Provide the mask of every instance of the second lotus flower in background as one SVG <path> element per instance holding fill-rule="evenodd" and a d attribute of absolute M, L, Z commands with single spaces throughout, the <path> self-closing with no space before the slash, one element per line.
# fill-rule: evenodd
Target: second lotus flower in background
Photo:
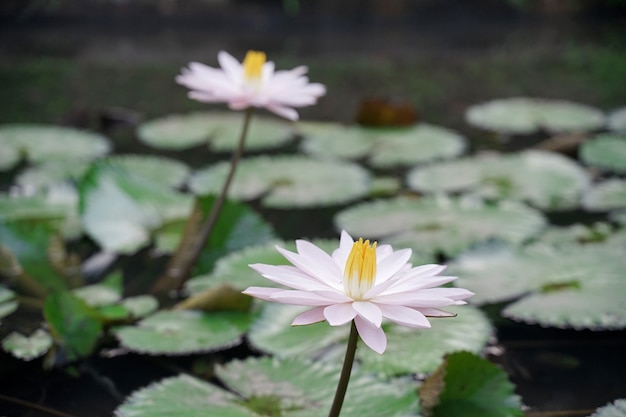
<path fill-rule="evenodd" d="M 316 83 L 310 83 L 305 75 L 308 69 L 303 65 L 290 70 L 275 71 L 275 64 L 271 61 L 267 61 L 265 52 L 249 51 L 241 63 L 225 51 L 221 51 L 218 55 L 218 60 L 221 68 L 215 68 L 196 62 L 190 63 L 175 80 L 179 83 L 191 89 L 188 97 L 203 102 L 225 102 L 234 110 L 241 110 L 251 107 L 264 108 L 280 116 L 295 121 L 300 117 L 294 108 L 304 107 L 315 104 L 318 98 L 325 94 L 326 90 L 322 84 Z"/>

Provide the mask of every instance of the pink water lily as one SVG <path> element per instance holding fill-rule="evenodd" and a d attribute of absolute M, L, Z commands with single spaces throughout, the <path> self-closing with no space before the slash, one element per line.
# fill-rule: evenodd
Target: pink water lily
<path fill-rule="evenodd" d="M 414 267 L 408 262 L 412 253 L 410 249 L 394 251 L 390 245 L 378 245 L 362 239 L 354 241 L 348 232 L 342 231 L 339 246 L 330 256 L 312 243 L 302 240 L 296 240 L 297 254 L 277 246 L 277 250 L 294 266 L 257 264 L 249 265 L 270 281 L 293 289 L 258 287 L 249 287 L 244 293 L 260 299 L 286 304 L 309 306 L 314 307 L 298 315 L 292 325 L 304 325 L 326 320 L 331 326 L 338 326 L 354 321 L 359 334 L 364 343 L 379 354 L 385 352 L 387 341 L 382 326 L 383 318 L 401 325 L 414 328 L 427 328 L 431 325 L 426 317 L 449 317 L 454 315 L 439 308 L 448 306 L 466 304 L 464 300 L 472 296 L 472 292 L 464 289 L 438 286 L 453 281 L 456 277 L 439 275 L 446 267 L 441 265 L 430 264 Z"/>
<path fill-rule="evenodd" d="M 241 110 L 251 107 L 265 108 L 272 112 L 290 120 L 296 120 L 300 117 L 294 108 L 307 106 L 315 104 L 320 96 L 324 95 L 326 91 L 324 85 L 317 83 L 310 83 L 305 75 L 308 69 L 303 65 L 290 70 L 275 71 L 275 63 L 266 60 L 266 56 L 263 52 L 249 51 L 241 63 L 225 51 L 221 51 L 218 55 L 218 61 L 221 68 L 215 68 L 196 62 L 192 62 L 175 78 L 178 83 L 191 89 L 188 97 L 203 102 L 225 102 L 232 110 Z"/>

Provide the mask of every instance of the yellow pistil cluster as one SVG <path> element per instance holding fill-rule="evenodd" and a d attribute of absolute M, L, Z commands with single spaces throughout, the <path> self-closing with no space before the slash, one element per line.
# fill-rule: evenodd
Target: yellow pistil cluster
<path fill-rule="evenodd" d="M 357 242 L 354 243 L 346 262 L 344 273 L 344 287 L 347 294 L 352 298 L 356 300 L 360 300 L 374 284 L 376 276 L 376 251 L 377 241 L 371 245 L 369 240 L 364 241 L 361 237 Z"/>
<path fill-rule="evenodd" d="M 263 52 L 249 50 L 247 53 L 243 61 L 244 75 L 246 79 L 251 80 L 260 80 L 261 78 L 263 65 L 266 63 L 266 54 Z"/>

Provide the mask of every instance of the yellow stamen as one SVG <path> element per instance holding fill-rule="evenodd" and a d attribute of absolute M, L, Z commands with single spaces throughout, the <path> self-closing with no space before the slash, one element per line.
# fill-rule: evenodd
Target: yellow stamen
<path fill-rule="evenodd" d="M 346 262 L 344 273 L 344 287 L 347 293 L 354 299 L 361 299 L 369 289 L 373 286 L 376 276 L 376 251 L 377 241 L 371 245 L 369 240 L 364 241 L 361 237 L 357 242 L 354 243 Z"/>
<path fill-rule="evenodd" d="M 253 80 L 257 80 L 261 78 L 263 65 L 266 63 L 266 54 L 263 52 L 249 50 L 247 53 L 243 61 L 244 75 L 246 79 Z"/>

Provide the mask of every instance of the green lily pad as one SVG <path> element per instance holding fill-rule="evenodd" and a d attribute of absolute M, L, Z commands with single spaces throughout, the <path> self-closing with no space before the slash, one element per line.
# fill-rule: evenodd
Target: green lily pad
<path fill-rule="evenodd" d="M 4 317 L 8 316 L 17 310 L 18 306 L 18 302 L 16 301 L 10 301 L 6 302 L 0 303 L 0 319 L 4 318 Z"/>
<path fill-rule="evenodd" d="M 596 410 L 597 411 L 588 417 L 623 417 L 626 413 L 626 399 L 618 399 L 607 405 Z"/>
<path fill-rule="evenodd" d="M 183 163 L 169 158 L 155 156 L 141 155 L 119 155 L 107 158 L 107 161 L 113 166 L 118 165 L 127 171 L 139 176 L 143 177 L 166 186 L 175 188 L 183 185 L 186 181 L 190 173 L 190 169 Z"/>
<path fill-rule="evenodd" d="M 94 165 L 82 180 L 79 187 L 80 197 L 80 209 L 85 231 L 105 250 L 127 253 L 132 253 L 149 242 L 152 233 L 168 221 L 185 218 L 191 211 L 192 201 L 190 197 L 118 167 L 104 162 Z"/>
<path fill-rule="evenodd" d="M 491 154 L 449 162 L 445 162 L 411 170 L 407 175 L 407 184 L 411 189 L 424 193 L 472 192 L 488 199 L 507 199 L 524 200 L 538 207 L 546 209 L 562 209 L 576 207 L 584 190 L 588 189 L 590 178 L 586 171 L 573 161 L 559 154 L 540 151 L 527 151 L 517 154 L 502 155 Z"/>
<path fill-rule="evenodd" d="M 276 245 L 295 252 L 296 245 L 292 242 L 273 241 L 260 245 L 252 246 L 226 254 L 217 261 L 211 274 L 195 276 L 186 283 L 186 288 L 190 293 L 195 294 L 223 284 L 228 284 L 238 289 L 243 290 L 251 286 L 265 286 L 273 284 L 250 267 L 249 264 L 260 263 L 272 265 L 291 265 L 276 249 Z M 337 240 L 313 241 L 313 243 L 324 249 L 329 253 L 337 247 Z"/>
<path fill-rule="evenodd" d="M 141 295 L 139 296 L 125 298 L 121 303 L 124 308 L 129 311 L 131 315 L 135 318 L 142 318 L 147 316 L 151 314 L 157 310 L 159 305 L 158 301 L 155 297 L 148 295 Z"/>
<path fill-rule="evenodd" d="M 27 361 L 34 359 L 43 355 L 52 347 L 53 341 L 52 337 L 47 332 L 42 329 L 38 329 L 31 336 L 25 336 L 17 332 L 13 332 L 6 337 L 2 342 L 3 349 L 17 358 Z"/>
<path fill-rule="evenodd" d="M 425 124 L 421 124 L 414 127 L 401 129 L 368 129 L 357 127 L 348 127 L 331 123 L 305 126 L 304 130 L 305 140 L 303 144 L 303 151 L 316 156 L 354 159 L 361 158 L 366 158 L 369 164 L 378 168 L 388 168 L 418 164 L 435 160 L 455 157 L 463 153 L 466 147 L 465 139 L 453 131 L 440 127 Z"/>
<path fill-rule="evenodd" d="M 228 417 L 261 417 L 261 415 L 254 413 L 242 405 L 239 397 L 213 385 L 187 375 L 168 378 L 140 389 L 131 394 L 115 411 L 115 417 L 153 417 L 166 416 L 189 417 L 206 417 L 209 410 L 213 416 Z"/>
<path fill-rule="evenodd" d="M 24 220 L 61 220 L 66 217 L 68 210 L 64 204 L 56 204 L 47 200 L 44 196 L 39 195 L 26 197 L 12 196 L 4 194 L 0 194 L 0 221 L 7 222 L 7 221 Z"/>
<path fill-rule="evenodd" d="M 42 162 L 52 160 L 61 160 L 71 162 L 93 159 L 110 152 L 110 143 L 104 136 L 71 128 L 48 125 L 26 124 L 9 124 L 0 126 L 0 141 L 3 145 L 3 149 L 14 149 L 11 151 L 7 151 L 9 156 L 3 156 L 0 168 L 8 169 L 12 167 L 11 162 L 16 163 L 15 153 L 24 154 L 30 162 Z"/>
<path fill-rule="evenodd" d="M 268 357 L 243 361 L 234 361 L 218 369 L 219 375 L 236 394 L 195 378 L 185 375 L 168 378 L 134 392 L 115 411 L 115 417 L 151 417 L 175 415 L 181 417 L 205 417 L 209 409 L 212 416 L 227 417 L 255 417 L 270 416 L 293 417 L 316 417 L 328 413 L 339 373 L 339 369 L 297 361 L 279 361 Z M 370 417 L 383 415 L 387 417 L 408 417 L 417 415 L 417 399 L 412 382 L 407 381 L 384 383 L 354 372 L 349 385 L 341 417 Z"/>
<path fill-rule="evenodd" d="M 334 327 L 325 322 L 317 323 L 305 326 L 291 326 L 291 323 L 296 316 L 307 309 L 305 307 L 272 303 L 264 303 L 262 313 L 254 322 L 248 334 L 248 338 L 252 346 L 264 352 L 270 353 L 278 357 L 296 357 L 317 359 L 330 348 L 335 348 L 339 345 L 343 348 L 348 338 L 349 327 L 344 326 Z M 268 286 L 268 280 L 262 277 L 266 282 L 260 286 Z"/>
<path fill-rule="evenodd" d="M 21 159 L 21 151 L 17 148 L 5 147 L 0 155 L 0 171 L 5 171 L 9 170 L 18 164 Z"/>
<path fill-rule="evenodd" d="M 216 151 L 230 151 L 236 148 L 243 125 L 244 116 L 239 114 L 220 112 L 196 112 L 183 115 L 172 115 L 146 122 L 139 126 L 137 132 L 139 139 L 148 145 L 162 149 L 180 150 L 207 143 Z M 292 124 L 284 121 L 260 116 L 253 116 L 249 128 L 245 149 L 249 151 L 274 148 L 282 146 L 293 138 Z"/>
<path fill-rule="evenodd" d="M 67 291 L 62 291 L 51 294 L 46 300 L 44 307 L 44 315 L 54 339 L 63 349 L 67 360 L 72 361 L 90 355 L 95 347 L 102 330 L 102 324 L 98 318 L 98 313 L 81 299 Z"/>
<path fill-rule="evenodd" d="M 228 387 L 242 397 L 243 404 L 262 415 L 279 415 L 285 417 L 316 417 L 327 414 L 333 398 L 340 372 L 339 367 L 293 359 L 278 360 L 274 358 L 264 357 L 231 362 L 216 369 L 217 376 Z M 354 371 L 351 377 L 341 414 L 342 417 L 379 417 L 383 415 L 387 417 L 407 417 L 417 415 L 417 398 L 414 385 L 408 381 L 401 383 L 384 383 L 370 376 Z"/>
<path fill-rule="evenodd" d="M 611 179 L 595 185 L 584 196 L 582 202 L 584 208 L 591 211 L 607 211 L 622 208 L 626 208 L 626 180 L 618 179 Z"/>
<path fill-rule="evenodd" d="M 375 145 L 377 140 L 375 129 L 369 129 L 358 126 L 348 126 L 336 123 L 310 122 L 303 122 L 298 124 L 298 128 L 299 132 L 304 138 L 301 145 L 302 150 L 306 153 L 318 157 L 331 158 L 350 159 L 354 160 L 364 158 L 371 153 L 372 149 Z"/>
<path fill-rule="evenodd" d="M 602 134 L 594 137 L 594 138 L 583 143 L 579 152 L 579 156 L 586 164 L 603 169 L 620 173 L 626 173 L 626 136 L 614 134 Z"/>
<path fill-rule="evenodd" d="M 45 161 L 33 166 L 27 168 L 16 177 L 16 183 L 24 188 L 29 189 L 41 190 L 50 185 L 70 180 L 78 180 L 87 170 L 89 166 L 89 161 L 72 161 L 72 163 L 60 160 L 54 160 L 50 161 Z"/>
<path fill-rule="evenodd" d="M 545 130 L 551 133 L 572 132 L 585 132 L 602 128 L 605 122 L 605 117 L 602 112 L 594 108 L 584 105 L 567 101 L 520 97 L 515 98 L 499 99 L 471 106 L 466 110 L 465 117 L 466 121 L 473 126 L 487 130 L 508 134 L 530 134 L 541 130 Z"/>
<path fill-rule="evenodd" d="M 121 273 L 117 272 L 110 275 L 100 283 L 85 286 L 72 290 L 73 294 L 77 296 L 87 303 L 90 307 L 100 307 L 115 304 L 122 298 L 122 283 L 123 279 Z"/>
<path fill-rule="evenodd" d="M 430 319 L 432 327 L 428 329 L 418 330 L 392 324 L 385 327 L 388 340 L 388 348 L 382 356 L 369 349 L 358 349 L 357 356 L 361 361 L 361 367 L 365 370 L 388 376 L 412 373 L 428 373 L 434 371 L 441 362 L 444 356 L 449 353 L 463 350 L 479 354 L 487 344 L 493 332 L 493 328 L 485 315 L 478 309 L 467 306 L 448 307 L 444 310 L 458 314 L 453 318 L 434 318 Z"/>
<path fill-rule="evenodd" d="M 608 126 L 610 130 L 618 132 L 626 132 L 626 106 L 621 108 L 617 109 L 610 113 L 608 117 Z"/>
<path fill-rule="evenodd" d="M 626 239 L 621 240 L 614 238 L 603 243 L 565 246 L 559 249 L 542 246 L 525 249 L 514 249 L 500 245 L 490 245 L 462 254 L 451 266 L 448 272 L 459 277 L 455 284 L 477 294 L 468 301 L 479 304 L 502 302 L 517 299 L 506 307 L 502 313 L 505 317 L 528 323 L 537 323 L 543 326 L 598 329 L 620 329 L 626 327 L 626 306 L 623 302 L 623 295 L 626 291 L 626 282 L 623 272 L 626 268 L 626 260 L 623 255 L 626 247 Z"/>
<path fill-rule="evenodd" d="M 419 253 L 436 253 L 441 252 L 449 256 L 454 256 L 474 244 L 483 241 L 496 238 L 519 245 L 543 229 L 545 221 L 541 214 L 535 210 L 514 202 L 505 202 L 495 205 L 488 205 L 476 199 L 463 199 L 443 197 L 418 199 L 401 197 L 392 199 L 363 203 L 356 205 L 338 213 L 334 221 L 339 229 L 345 229 L 354 236 L 361 236 L 373 239 L 381 239 L 397 248 L 406 247 L 413 248 Z"/>
<path fill-rule="evenodd" d="M 466 148 L 465 139 L 457 133 L 445 128 L 424 124 L 420 124 L 410 129 L 392 130 L 379 134 L 368 163 L 377 168 L 391 168 L 399 166 L 407 166 L 429 162 L 436 160 L 453 158 L 462 154 Z"/>
<path fill-rule="evenodd" d="M 613 237 L 615 232 L 610 224 L 602 222 L 598 222 L 593 224 L 575 224 L 564 227 L 560 227 L 552 226 L 545 229 L 536 239 L 531 245 L 533 249 L 545 246 L 549 250 L 556 248 L 561 249 L 566 246 L 580 246 L 590 244 L 594 244 L 608 241 Z"/>
<path fill-rule="evenodd" d="M 18 280 L 15 284 L 20 286 L 21 291 L 36 296 L 43 296 L 49 291 L 66 289 L 68 285 L 67 279 L 51 263 L 48 256 L 48 251 L 51 239 L 55 236 L 56 228 L 47 223 L 41 222 L 18 221 L 4 223 L 0 222 L 0 240 L 12 258 L 13 268 L 16 273 L 14 278 L 24 273 L 31 279 L 27 280 Z"/>
<path fill-rule="evenodd" d="M 460 350 L 479 352 L 485 347 L 493 331 L 489 321 L 480 310 L 467 306 L 445 309 L 458 314 L 456 318 L 431 319 L 432 328 L 421 330 L 412 329 L 390 323 L 383 324 L 388 340 L 387 351 L 382 356 L 367 348 L 357 349 L 357 356 L 362 370 L 390 377 L 403 374 L 432 372 L 440 363 L 445 354 Z M 304 326 L 291 326 L 292 319 L 306 309 L 298 306 L 268 304 L 263 307 L 261 315 L 257 318 L 251 328 L 248 336 L 251 344 L 261 350 L 279 357 L 295 357 L 315 359 L 337 362 L 341 360 L 349 330 L 348 326 L 334 327 L 325 322 Z"/>
<path fill-rule="evenodd" d="M 79 237 L 82 232 L 77 206 L 78 196 L 76 189 L 71 184 L 57 183 L 47 187 L 33 195 L 25 196 L 0 194 L 0 221 L 24 221 L 45 222 L 54 225 L 64 237 L 70 239 Z"/>
<path fill-rule="evenodd" d="M 239 344 L 243 335 L 248 328 L 252 317 L 248 314 L 232 312 L 219 312 L 205 313 L 198 311 L 160 311 L 136 323 L 138 325 L 118 327 L 114 331 L 122 346 L 130 350 L 151 355 L 183 355 L 191 353 L 210 352 L 225 349 Z"/>
<path fill-rule="evenodd" d="M 447 417 L 452 416 L 475 417 L 508 417 L 523 416 L 522 404 L 519 396 L 515 394 L 515 386 L 509 381 L 506 373 L 501 369 L 487 360 L 468 352 L 458 352 L 449 355 L 439 370 L 429 377 L 420 388 L 424 417 Z M 433 392 L 439 394 L 438 398 L 430 398 Z"/>
<path fill-rule="evenodd" d="M 0 284 L 0 319 L 1 319 L 11 314 L 16 310 L 18 306 L 18 302 L 14 301 L 15 293 L 11 290 Z M 4 275 L 4 271 L 0 269 L 0 273 Z"/>
<path fill-rule="evenodd" d="M 356 164 L 345 162 L 315 160 L 310 158 L 297 156 L 280 156 L 272 157 L 263 156 L 241 160 L 229 193 L 230 198 L 246 201 L 261 199 L 263 206 L 275 208 L 308 208 L 344 204 L 367 195 L 370 188 L 370 176 L 368 172 Z M 193 192 L 200 195 L 209 194 L 218 194 L 221 189 L 229 167 L 228 162 L 222 162 L 200 171 L 192 176 L 189 185 Z"/>

